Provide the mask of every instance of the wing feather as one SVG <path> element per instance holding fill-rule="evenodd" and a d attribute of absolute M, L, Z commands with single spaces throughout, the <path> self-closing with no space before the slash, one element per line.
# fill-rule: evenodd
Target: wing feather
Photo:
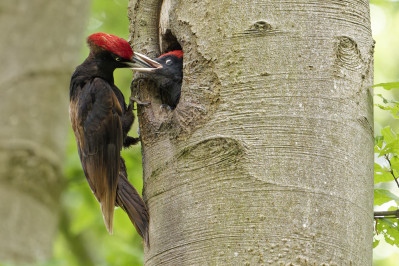
<path fill-rule="evenodd" d="M 120 151 L 123 143 L 122 122 L 121 123 L 122 112 L 120 104 L 111 87 L 110 84 L 100 78 L 96 78 L 84 85 L 78 96 L 71 100 L 70 107 L 70 113 L 72 125 L 78 145 L 79 154 L 81 159 L 82 166 L 89 184 L 93 193 L 100 204 L 105 224 L 108 231 L 112 234 L 113 228 L 113 217 L 120 165 Z"/>

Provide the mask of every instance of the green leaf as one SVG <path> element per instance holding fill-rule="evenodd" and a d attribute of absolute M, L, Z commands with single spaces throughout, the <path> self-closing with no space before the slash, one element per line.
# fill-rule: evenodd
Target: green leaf
<path fill-rule="evenodd" d="M 375 94 L 376 97 L 380 97 L 382 99 L 383 103 L 387 104 L 388 102 L 389 104 L 389 99 L 388 101 L 385 97 L 384 98 L 382 94 Z M 382 108 L 383 106 L 383 108 L 386 106 L 381 105 Z"/>
<path fill-rule="evenodd" d="M 375 104 L 376 106 L 383 110 L 390 110 L 391 108 L 392 107 L 382 105 L 380 104 Z"/>
<path fill-rule="evenodd" d="M 382 144 L 383 140 L 383 137 L 381 136 L 375 136 L 375 143 L 376 145 L 380 143 Z M 382 147 L 382 145 L 379 146 Z"/>
<path fill-rule="evenodd" d="M 392 116 L 396 119 L 399 119 L 399 102 L 397 101 L 384 98 L 381 94 L 377 94 L 374 96 L 381 98 L 383 102 L 383 104 L 376 104 L 374 105 L 380 108 L 380 109 L 389 111 Z M 394 105 L 392 106 L 388 105 L 390 104 Z"/>
<path fill-rule="evenodd" d="M 395 155 L 391 157 L 390 160 L 391 168 L 395 170 L 399 170 L 399 159 L 398 155 Z"/>
<path fill-rule="evenodd" d="M 380 183 L 383 182 L 389 182 L 393 180 L 393 177 L 389 170 L 389 169 L 384 168 L 378 164 L 376 163 L 374 163 L 374 184 Z"/>
<path fill-rule="evenodd" d="M 392 153 L 396 154 L 399 153 L 399 140 L 397 135 L 393 132 L 389 126 L 387 126 L 381 130 L 381 133 L 383 137 L 383 142 L 378 142 L 378 148 L 375 147 L 375 152 L 380 154 L 378 155 L 380 156 Z M 384 147 L 384 143 L 386 144 Z"/>
<path fill-rule="evenodd" d="M 380 241 L 381 240 L 373 239 L 373 248 L 377 247 Z"/>
<path fill-rule="evenodd" d="M 399 142 L 397 141 L 390 143 L 385 145 L 385 146 L 380 152 L 379 156 L 381 156 L 387 154 L 398 154 L 399 152 Z"/>
<path fill-rule="evenodd" d="M 390 201 L 394 200 L 398 205 L 399 203 L 399 197 L 387 190 L 383 189 L 374 189 L 374 205 L 376 205 L 378 206 Z"/>
<path fill-rule="evenodd" d="M 399 108 L 398 103 L 395 102 L 394 105 L 395 103 L 394 107 L 389 107 L 389 110 L 392 116 L 396 119 L 398 119 Z"/>
<path fill-rule="evenodd" d="M 385 90 L 398 89 L 399 87 L 399 82 L 392 82 L 388 83 L 381 83 L 373 85 L 372 87 L 381 87 L 385 89 Z"/>
<path fill-rule="evenodd" d="M 375 138 L 375 142 L 374 153 L 378 153 L 379 155 L 380 156 L 381 156 L 380 152 L 382 151 L 384 144 L 383 137 L 381 136 L 376 136 Z"/>
<path fill-rule="evenodd" d="M 388 127 L 383 128 L 381 131 L 382 136 L 384 137 L 384 141 L 388 144 L 394 142 L 397 138 L 396 134 L 391 130 L 390 126 L 386 126 Z"/>
<path fill-rule="evenodd" d="M 393 219 L 381 218 L 383 219 L 379 219 L 380 229 L 381 227 L 381 232 L 383 232 L 385 241 L 390 244 L 399 247 L 399 234 L 398 223 L 398 219 Z"/>

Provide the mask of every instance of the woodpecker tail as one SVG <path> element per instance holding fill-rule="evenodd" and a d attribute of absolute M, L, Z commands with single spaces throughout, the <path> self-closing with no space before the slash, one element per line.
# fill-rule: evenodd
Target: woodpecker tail
<path fill-rule="evenodd" d="M 143 239 L 145 243 L 149 246 L 149 238 L 148 233 L 149 217 L 148 212 L 146 206 L 144 202 L 135 188 L 128 182 L 127 177 L 125 166 L 123 160 L 121 162 L 121 166 L 117 191 L 116 203 L 127 213 L 131 221 L 135 227 L 137 231 Z"/>

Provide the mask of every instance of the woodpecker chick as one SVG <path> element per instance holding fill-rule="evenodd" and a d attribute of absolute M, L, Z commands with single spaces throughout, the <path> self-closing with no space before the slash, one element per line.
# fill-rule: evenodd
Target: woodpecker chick
<path fill-rule="evenodd" d="M 162 104 L 167 104 L 172 110 L 176 107 L 179 101 L 181 93 L 181 89 L 183 73 L 182 74 L 183 66 L 183 51 L 179 50 L 175 50 L 164 54 L 153 60 L 157 62 L 162 66 L 158 66 L 151 68 L 135 68 L 134 70 L 141 72 L 148 73 L 148 77 L 153 80 L 160 91 L 161 98 Z"/>
<path fill-rule="evenodd" d="M 71 122 L 74 133 L 83 170 L 87 180 L 93 193 L 100 204 L 105 224 L 109 234 L 113 233 L 113 216 L 115 206 L 120 206 L 127 214 L 138 232 L 148 244 L 148 227 L 149 217 L 145 204 L 136 190 L 128 181 L 124 161 L 120 154 L 122 147 L 127 147 L 138 142 L 138 138 L 129 137 L 127 134 L 134 120 L 132 103 L 127 107 L 122 93 L 114 84 L 113 72 L 117 68 L 145 67 L 150 68 L 160 67 L 160 64 L 143 55 L 134 52 L 127 41 L 114 35 L 102 33 L 96 33 L 89 36 L 87 40 L 90 50 L 89 55 L 85 61 L 77 67 L 71 78 L 70 89 L 70 104 L 69 109 Z"/>

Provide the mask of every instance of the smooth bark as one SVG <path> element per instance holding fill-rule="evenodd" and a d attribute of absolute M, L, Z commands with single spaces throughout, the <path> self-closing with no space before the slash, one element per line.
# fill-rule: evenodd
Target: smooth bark
<path fill-rule="evenodd" d="M 184 79 L 180 103 L 174 111 L 159 108 L 159 100 L 153 89 L 143 86 L 140 92 L 141 101 L 152 101 L 152 106 L 139 108 L 140 131 L 142 139 L 144 182 L 144 194 L 150 213 L 150 248 L 145 249 L 146 265 L 361 265 L 372 265 L 373 187 L 373 111 L 371 86 L 373 74 L 373 42 L 370 29 L 369 2 L 364 0 L 332 1 L 231 1 L 189 1 L 171 0 L 168 26 L 184 50 Z M 158 22 L 161 4 L 156 0 L 131 0 L 130 5 L 131 30 L 135 50 L 159 56 Z"/>

